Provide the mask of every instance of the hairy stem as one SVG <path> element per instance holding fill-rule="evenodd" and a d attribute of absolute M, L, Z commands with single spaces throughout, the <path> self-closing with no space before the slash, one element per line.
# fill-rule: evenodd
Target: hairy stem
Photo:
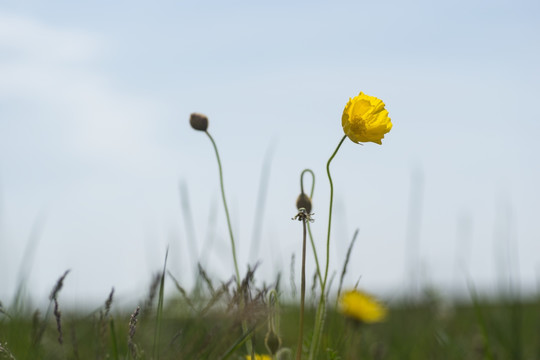
<path fill-rule="evenodd" d="M 333 198 L 334 190 L 333 183 L 330 172 L 330 166 L 331 162 L 337 153 L 341 146 L 347 136 L 344 135 L 332 155 L 329 159 L 327 163 L 327 173 L 330 185 L 330 196 L 329 213 L 328 230 L 327 234 L 326 259 L 325 273 L 323 283 L 323 293 L 326 286 L 327 279 L 328 275 L 329 264 L 330 254 L 330 244 L 331 228 L 332 218 L 333 202 Z"/>
<path fill-rule="evenodd" d="M 309 356 L 310 360 L 316 358 L 317 353 L 324 324 L 326 301 L 326 287 L 328 276 L 330 253 L 330 240 L 333 203 L 333 194 L 334 192 L 333 183 L 330 172 L 330 166 L 331 162 L 337 153 L 347 136 L 344 135 L 333 153 L 327 163 L 327 173 L 330 185 L 330 194 L 329 215 L 326 250 L 326 263 L 324 277 L 322 283 L 321 293 L 316 315 L 316 320 Z"/>
<path fill-rule="evenodd" d="M 214 148 L 218 164 L 221 190 L 222 198 L 225 211 L 231 243 L 233 259 L 234 262 L 237 284 L 239 288 L 241 284 L 241 280 L 238 265 L 234 238 L 231 224 L 229 212 L 225 195 L 222 166 L 218 150 L 215 142 L 213 138 L 208 131 L 205 131 L 209 138 Z"/>
<path fill-rule="evenodd" d="M 300 315 L 300 325 L 298 343 L 297 349 L 296 360 L 301 360 L 302 354 L 303 337 L 304 317 L 305 290 L 305 275 L 306 253 L 306 219 L 305 216 L 302 220 L 303 226 L 302 264 L 301 285 L 301 292 Z"/>
<path fill-rule="evenodd" d="M 230 218 L 230 216 L 226 200 L 224 187 L 222 166 L 218 150 L 215 142 L 213 138 L 208 131 L 205 131 L 209 138 L 214 148 L 218 164 L 219 170 L 220 182 L 222 198 L 225 211 L 231 243 L 232 255 L 234 263 L 237 285 L 238 289 L 241 290 L 241 281 L 237 259 L 235 243 Z M 248 328 L 247 321 L 243 319 L 242 323 L 242 327 L 243 335 L 247 336 L 246 345 L 246 349 L 248 353 L 251 357 L 254 360 L 253 352 L 253 348 L 251 339 L 251 335 L 248 336 Z"/>

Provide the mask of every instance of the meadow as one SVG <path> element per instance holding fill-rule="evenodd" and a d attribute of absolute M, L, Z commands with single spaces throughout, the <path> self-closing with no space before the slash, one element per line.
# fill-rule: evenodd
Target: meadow
<path fill-rule="evenodd" d="M 221 160 L 216 142 L 208 131 L 209 123 L 205 115 L 195 113 L 189 118 L 192 128 L 207 135 L 215 152 L 218 165 L 223 208 L 227 221 L 232 263 L 235 271 L 230 278 L 212 279 L 200 265 L 194 287 L 187 289 L 167 270 L 167 255 L 161 271 L 155 274 L 146 294 L 141 294 L 136 307 L 129 309 L 116 307 L 114 288 L 99 308 L 87 312 L 63 310 L 61 293 L 68 271 L 61 275 L 51 290 L 46 311 L 36 310 L 20 292 L 12 303 L 0 303 L 0 358 L 19 359 L 295 359 L 540 359 L 540 301 L 537 297 L 523 298 L 516 292 L 506 292 L 496 296 L 479 296 L 471 283 L 467 299 L 450 299 L 440 296 L 437 288 L 426 288 L 416 295 L 390 299 L 379 299 L 359 288 L 343 289 L 342 285 L 356 237 L 350 243 L 347 255 L 339 273 L 329 273 L 329 259 L 334 191 L 330 167 L 342 144 L 347 138 L 356 143 L 372 142 L 379 144 L 392 127 L 385 105 L 380 99 L 361 93 L 347 102 L 342 116 L 343 136 L 327 162 L 327 174 L 330 186 L 330 198 L 326 249 L 316 249 L 310 227 L 312 221 L 311 202 L 315 174 L 309 168 L 300 173 L 300 193 L 296 202 L 298 213 L 292 218 L 302 225 L 301 273 L 284 278 L 282 269 L 271 283 L 257 282 L 257 264 L 242 274 L 236 256 L 236 245 L 226 198 Z M 305 265 L 307 256 L 316 264 L 316 272 L 306 277 Z M 311 191 L 303 182 L 311 177 Z"/>
<path fill-rule="evenodd" d="M 257 354 L 269 354 L 264 342 L 268 332 L 269 316 L 280 316 L 279 334 L 283 350 L 277 359 L 293 359 L 297 339 L 300 307 L 291 294 L 280 294 L 286 299 L 275 314 L 275 304 L 267 298 L 269 289 L 256 289 L 248 285 L 249 301 L 243 309 L 238 308 L 233 287 L 213 282 L 201 275 L 198 288 L 187 294 L 169 277 L 167 299 L 160 314 L 159 285 L 154 284 L 147 294 L 141 294 L 140 310 L 117 309 L 110 312 L 115 299 L 105 299 L 101 308 L 85 313 L 61 312 L 61 326 L 57 324 L 52 305 L 48 315 L 27 309 L 14 313 L 3 307 L 0 314 L 0 358 L 9 359 L 246 359 L 245 338 L 242 334 L 242 319 L 247 320 L 254 349 Z M 333 305 L 328 308 L 325 333 L 322 339 L 319 359 L 539 359 L 540 299 L 521 300 L 501 297 L 451 302 L 438 296 L 435 291 L 426 291 L 421 298 L 400 300 L 391 303 L 386 321 L 374 324 L 362 324 L 343 316 Z M 315 317 L 315 304 L 308 304 L 305 323 L 313 324 Z M 303 350 L 309 349 L 311 332 L 307 330 Z"/>

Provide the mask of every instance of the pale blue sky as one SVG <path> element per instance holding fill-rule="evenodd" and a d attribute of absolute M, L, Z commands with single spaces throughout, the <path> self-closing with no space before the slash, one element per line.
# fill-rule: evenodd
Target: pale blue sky
<path fill-rule="evenodd" d="M 216 163 L 208 139 L 188 126 L 189 113 L 197 110 L 210 116 L 210 130 L 220 147 L 242 269 L 247 265 L 253 224 L 261 164 L 269 146 L 275 146 L 262 232 L 260 279 L 271 280 L 280 268 L 288 275 L 290 253 L 300 254 L 300 225 L 292 220 L 300 170 L 310 166 L 317 174 L 313 229 L 321 254 L 324 247 L 329 190 L 324 165 L 342 135 L 341 112 L 348 99 L 362 91 L 385 100 L 395 127 L 380 146 L 371 143 L 362 147 L 346 141 L 332 166 L 337 197 L 331 269 L 340 270 L 347 244 L 357 226 L 361 229 L 345 284 L 352 285 L 362 276 L 361 287 L 389 296 L 401 290 L 404 280 L 407 228 L 412 177 L 416 174 L 423 180 L 418 253 L 426 280 L 443 289 L 464 285 L 463 271 L 456 271 L 456 254 L 466 257 L 466 272 L 479 287 L 493 288 L 504 273 L 519 274 L 525 290 L 535 290 L 539 272 L 540 204 L 538 154 L 540 79 L 540 6 L 536 1 L 378 2 L 343 1 L 329 2 L 176 2 L 75 2 L 4 1 L 0 5 L 0 299 L 6 303 L 13 294 L 24 250 L 34 223 L 44 213 L 29 280 L 35 296 L 45 298 L 55 280 L 68 268 L 73 270 L 66 282 L 65 297 L 75 302 L 104 299 L 114 285 L 120 298 L 141 297 L 152 272 L 160 267 L 167 244 L 171 247 L 170 268 L 185 285 L 191 283 L 192 271 L 178 191 L 179 181 L 186 181 L 196 223 L 197 251 L 202 252 L 213 202 L 217 207 L 217 238 L 207 252 L 209 273 L 223 280 L 234 273 L 219 194 Z M 506 241 L 515 250 L 510 271 L 495 262 Z M 461 223 L 465 233 L 458 241 Z"/>

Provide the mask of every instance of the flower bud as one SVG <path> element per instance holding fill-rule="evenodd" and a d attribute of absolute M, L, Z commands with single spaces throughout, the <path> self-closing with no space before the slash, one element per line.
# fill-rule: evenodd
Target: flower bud
<path fill-rule="evenodd" d="M 301 193 L 297 199 L 296 204 L 297 209 L 304 208 L 308 214 L 311 214 L 312 206 L 310 197 L 305 194 L 306 193 Z"/>
<path fill-rule="evenodd" d="M 281 341 L 280 337 L 273 331 L 271 330 L 266 334 L 265 341 L 265 345 L 268 351 L 269 351 L 271 355 L 275 355 L 277 353 L 281 346 Z"/>
<path fill-rule="evenodd" d="M 192 113 L 190 117 L 190 125 L 196 130 L 202 131 L 206 131 L 208 127 L 208 119 L 206 115 L 198 113 Z"/>

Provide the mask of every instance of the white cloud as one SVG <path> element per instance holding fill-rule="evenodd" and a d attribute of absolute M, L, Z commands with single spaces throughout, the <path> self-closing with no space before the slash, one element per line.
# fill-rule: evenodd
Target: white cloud
<path fill-rule="evenodd" d="M 50 134 L 42 134 L 44 138 L 32 140 L 47 141 L 46 136 L 61 137 L 60 141 L 70 148 L 69 152 L 78 151 L 86 155 L 96 155 L 108 159 L 117 156 L 133 157 L 134 153 L 144 148 L 141 154 L 147 153 L 154 144 L 145 143 L 151 130 L 150 120 L 156 117 L 159 107 L 141 96 L 130 94 L 116 87 L 109 77 L 97 65 L 92 65 L 92 61 L 104 55 L 106 44 L 99 36 L 78 30 L 58 28 L 33 20 L 0 13 L 0 89 L 0 101 L 5 101 L 7 105 L 14 100 L 24 103 L 26 107 L 34 109 L 40 115 L 30 117 L 31 126 L 43 128 L 43 123 L 47 122 Z M 16 124 L 10 124 L 10 130 L 18 129 Z M 13 136 L 4 130 L 4 136 L 9 137 Z M 11 121 L 5 117 L 0 123 Z M 27 128 L 18 130 L 24 132 Z"/>
<path fill-rule="evenodd" d="M 19 60 L 26 58 L 32 58 L 34 61 L 66 64 L 91 60 L 97 58 L 102 50 L 100 47 L 100 42 L 94 35 L 75 29 L 58 29 L 44 24 L 35 20 L 5 13 L 0 13 L 0 47 L 5 51 L 7 50 L 10 57 Z"/>
<path fill-rule="evenodd" d="M 32 280 L 40 283 L 36 290 L 45 292 L 49 279 L 54 279 L 62 267 L 76 267 L 82 283 L 87 284 L 78 296 L 84 296 L 106 285 L 110 266 L 125 268 L 137 266 L 143 256 L 136 245 L 143 242 L 144 235 L 139 232 L 140 221 L 149 210 L 142 204 L 150 198 L 148 207 L 171 208 L 166 200 L 168 188 L 162 184 L 170 179 L 174 191 L 175 176 L 164 176 L 161 182 L 148 182 L 168 170 L 166 162 L 170 160 L 157 138 L 156 125 L 162 106 L 155 100 L 127 90 L 115 82 L 114 73 L 101 68 L 96 60 L 106 57 L 107 43 L 102 36 L 75 29 L 68 29 L 27 18 L 0 13 L 0 160 L 0 174 L 5 195 L 2 206 L 6 237 L 0 238 L 0 255 L 9 249 L 10 257 L 0 256 L 0 262 L 8 261 L 0 270 L 7 275 L 0 294 L 13 288 L 20 257 L 36 210 L 49 203 L 50 218 L 45 226 L 34 267 L 39 270 Z M 100 259 L 105 276 L 95 277 L 95 259 Z M 128 251 L 135 261 L 126 258 L 118 259 L 118 254 L 128 246 L 135 248 Z M 145 269 L 139 266 L 135 279 L 145 276 Z M 125 287 L 133 286 L 137 281 L 125 281 Z M 104 249 L 117 249 L 103 255 Z M 170 203 L 176 206 L 176 199 L 172 197 Z M 120 279 L 124 272 L 115 275 Z"/>

